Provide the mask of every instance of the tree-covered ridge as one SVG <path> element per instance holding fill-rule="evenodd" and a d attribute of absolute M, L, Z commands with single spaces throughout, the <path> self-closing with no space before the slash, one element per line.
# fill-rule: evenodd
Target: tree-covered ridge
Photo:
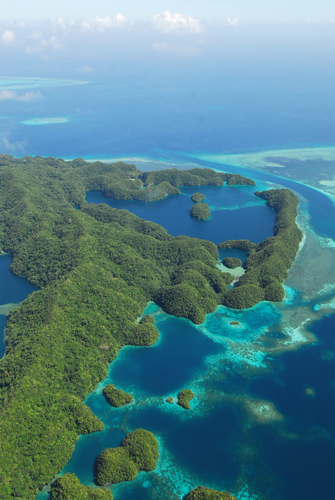
<path fill-rule="evenodd" d="M 51 490 L 51 500 L 113 500 L 113 496 L 111 491 L 107 489 L 95 489 L 89 486 L 82 485 L 79 480 L 74 474 L 68 473 L 58 478 L 52 483 Z"/>
<path fill-rule="evenodd" d="M 236 287 L 229 290 L 223 294 L 222 304 L 237 309 L 248 308 L 263 300 L 280 301 L 284 299 L 284 290 L 281 284 L 288 275 L 288 271 L 294 260 L 302 237 L 302 233 L 295 221 L 297 215 L 298 197 L 288 189 L 274 189 L 262 192 L 256 191 L 256 195 L 266 200 L 268 206 L 273 207 L 277 214 L 273 237 L 268 238 L 257 245 L 246 240 L 230 240 L 220 244 L 218 248 L 236 248 L 249 251 L 248 257 L 244 265 L 246 272 L 239 280 Z"/>
<path fill-rule="evenodd" d="M 134 399 L 132 395 L 122 390 L 116 388 L 114 384 L 109 384 L 104 388 L 103 393 L 109 403 L 114 407 L 118 407 L 131 403 Z"/>
<path fill-rule="evenodd" d="M 138 429 L 128 434 L 122 442 L 120 447 L 116 448 L 108 448 L 102 451 L 97 459 L 95 481 L 97 485 L 115 484 L 124 481 L 129 481 L 135 478 L 139 471 L 150 471 L 156 468 L 159 453 L 158 450 L 158 443 L 156 437 L 149 431 L 142 429 Z"/>
<path fill-rule="evenodd" d="M 229 492 L 223 492 L 202 486 L 198 486 L 198 487 L 192 490 L 185 496 L 183 500 L 236 500 L 236 498 L 232 496 Z"/>
<path fill-rule="evenodd" d="M 162 170 L 158 171 L 144 172 L 140 177 L 145 186 L 158 185 L 162 182 L 168 182 L 173 186 L 198 186 L 202 185 L 221 186 L 226 182 L 229 185 L 250 185 L 254 186 L 255 182 L 251 179 L 242 176 L 238 174 L 232 174 L 219 172 L 206 168 L 197 168 L 186 170 L 179 170 L 174 168 L 172 169 Z"/>
<path fill-rule="evenodd" d="M 126 211 L 113 209 L 105 205 L 91 206 L 84 201 L 87 189 L 105 189 L 121 180 L 128 187 L 139 182 L 140 173 L 135 166 L 119 163 L 110 166 L 99 162 L 89 164 L 79 159 L 68 163 L 54 158 L 28 157 L 15 159 L 7 155 L 0 155 L 0 247 L 13 255 L 12 271 L 41 287 L 40 291 L 31 295 L 10 314 L 7 325 L 8 344 L 5 357 L 0 362 L 0 411 L 1 415 L 0 438 L 0 498 L 34 499 L 38 489 L 52 480 L 70 458 L 78 435 L 101 430 L 103 425 L 82 402 L 93 389 L 107 374 L 109 364 L 123 345 L 151 345 L 159 336 L 151 318 L 136 321 L 149 300 L 156 300 L 178 314 L 199 322 L 220 303 L 228 278 L 216 269 L 217 249 L 213 243 L 183 236 L 173 238 L 159 225 L 142 220 Z"/>

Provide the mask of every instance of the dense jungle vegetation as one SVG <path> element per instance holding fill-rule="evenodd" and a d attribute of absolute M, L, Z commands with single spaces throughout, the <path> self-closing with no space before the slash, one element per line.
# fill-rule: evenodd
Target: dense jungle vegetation
<path fill-rule="evenodd" d="M 258 244 L 252 243 L 246 240 L 230 240 L 220 244 L 218 248 L 234 248 L 248 251 L 248 257 L 244 265 L 246 271 L 237 282 L 237 286 L 223 293 L 222 304 L 232 308 L 242 309 L 251 307 L 262 300 L 275 301 L 282 301 L 285 294 L 282 283 L 288 275 L 288 271 L 294 260 L 303 234 L 295 222 L 297 214 L 298 199 L 294 193 L 287 189 L 274 189 L 262 192 L 256 191 L 255 195 L 265 199 L 268 206 L 273 207 L 277 214 L 274 235 Z"/>
<path fill-rule="evenodd" d="M 148 472 L 154 470 L 156 467 L 159 454 L 157 438 L 151 432 L 139 428 L 128 434 L 122 442 L 120 446 L 116 448 L 108 448 L 102 451 L 97 459 L 95 481 L 97 485 L 115 484 L 120 482 L 133 480 L 137 475 L 139 471 L 144 471 Z"/>
<path fill-rule="evenodd" d="M 182 236 L 172 237 L 161 226 L 141 219 L 125 210 L 114 209 L 105 205 L 88 205 L 85 200 L 86 190 L 100 190 L 113 198 L 152 200 L 179 192 L 177 185 L 191 185 L 254 184 L 251 180 L 237 175 L 218 173 L 209 169 L 175 170 L 142 173 L 134 166 L 119 162 L 114 164 L 88 163 L 81 159 L 66 162 L 56 158 L 27 157 L 16 159 L 8 155 L 0 155 L 0 248 L 13 256 L 12 272 L 26 278 L 41 288 L 10 313 L 7 324 L 7 345 L 5 357 L 0 361 L 0 499 L 33 499 L 40 488 L 51 481 L 71 457 L 78 435 L 103 430 L 103 425 L 82 401 L 107 374 L 109 364 L 124 345 L 150 346 L 158 339 L 158 332 L 150 316 L 137 321 L 148 301 L 154 300 L 170 313 L 188 318 L 197 323 L 203 322 L 206 313 L 211 312 L 226 299 L 227 285 L 233 278 L 215 268 L 218 255 L 217 247 L 211 242 Z M 75 480 L 67 478 L 57 483 L 59 488 L 79 487 Z M 262 292 L 258 300 L 264 298 L 263 289 L 254 284 L 245 284 Z M 83 498 L 95 498 L 90 490 L 85 490 Z"/>

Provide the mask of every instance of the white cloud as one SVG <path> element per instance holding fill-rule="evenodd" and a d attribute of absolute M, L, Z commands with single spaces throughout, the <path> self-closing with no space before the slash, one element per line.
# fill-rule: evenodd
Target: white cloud
<path fill-rule="evenodd" d="M 2 152 L 7 153 L 12 153 L 19 152 L 24 153 L 27 146 L 27 142 L 25 141 L 13 141 L 11 140 L 11 136 L 12 134 L 7 131 L 8 132 L 2 133 L 0 135 L 0 145 Z"/>
<path fill-rule="evenodd" d="M 30 101 L 35 101 L 40 99 L 44 97 L 43 96 L 39 91 L 35 91 L 27 92 L 23 95 L 19 95 L 15 92 L 8 90 L 2 90 L 0 93 L 0 101 L 9 100 L 21 101 L 25 102 Z"/>
<path fill-rule="evenodd" d="M 25 48 L 27 54 L 38 53 L 43 52 L 46 48 L 50 47 L 54 50 L 60 50 L 62 49 L 62 45 L 60 41 L 57 37 L 53 35 L 48 39 L 46 39 L 42 37 L 40 37 L 39 33 L 35 33 L 29 37 L 36 41 L 36 44 L 33 46 L 29 45 Z"/>
<path fill-rule="evenodd" d="M 154 15 L 150 20 L 153 25 L 160 31 L 166 33 L 176 33 L 180 34 L 193 33 L 198 33 L 203 32 L 204 28 L 200 20 L 187 15 L 183 15 L 178 13 L 171 14 L 171 11 L 164 11 L 163 13 Z"/>
<path fill-rule="evenodd" d="M 227 23 L 228 21 L 228 25 L 233 26 L 237 26 L 239 24 L 238 19 L 238 17 L 237 17 L 233 19 L 228 18 Z"/>
<path fill-rule="evenodd" d="M 87 20 L 81 20 L 81 25 L 85 30 L 94 31 L 98 31 L 102 33 L 107 29 L 118 27 L 121 27 L 128 24 L 132 24 L 132 21 L 130 21 L 124 16 L 119 12 L 115 17 L 111 18 L 108 15 L 104 18 L 97 16 L 93 19 Z"/>
<path fill-rule="evenodd" d="M 93 71 L 93 68 L 89 66 L 83 66 L 79 68 L 78 67 L 77 71 L 82 72 L 89 72 Z"/>
<path fill-rule="evenodd" d="M 2 39 L 3 44 L 7 46 L 12 45 L 15 39 L 15 36 L 13 31 L 9 30 L 5 30 L 1 37 Z"/>
<path fill-rule="evenodd" d="M 19 101 L 25 101 L 23 102 L 30 101 L 34 101 L 39 100 L 43 98 L 43 95 L 38 91 L 30 91 L 32 92 L 27 92 L 21 96 L 18 96 L 17 99 Z"/>
<path fill-rule="evenodd" d="M 164 51 L 168 49 L 169 45 L 166 43 L 158 43 L 158 42 L 153 44 L 153 48 L 156 50 L 159 50 Z"/>
<path fill-rule="evenodd" d="M 8 90 L 2 90 L 0 94 L 0 101 L 14 99 L 18 96 L 17 95 L 15 92 Z"/>
<path fill-rule="evenodd" d="M 37 40 L 43 37 L 43 34 L 40 32 L 36 32 L 34 33 L 33 33 L 30 35 L 29 36 L 30 39 Z"/>

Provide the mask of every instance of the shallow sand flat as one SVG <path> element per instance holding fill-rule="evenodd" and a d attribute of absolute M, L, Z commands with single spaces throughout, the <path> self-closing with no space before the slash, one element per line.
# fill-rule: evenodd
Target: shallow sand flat
<path fill-rule="evenodd" d="M 214 154 L 204 153 L 192 154 L 193 157 L 209 161 L 251 169 L 263 171 L 300 182 L 315 188 L 335 198 L 335 181 L 334 177 L 335 159 L 335 146 L 325 147 L 286 149 L 268 150 L 250 153 L 234 154 Z M 322 170 L 320 167 L 320 162 L 322 162 Z"/>

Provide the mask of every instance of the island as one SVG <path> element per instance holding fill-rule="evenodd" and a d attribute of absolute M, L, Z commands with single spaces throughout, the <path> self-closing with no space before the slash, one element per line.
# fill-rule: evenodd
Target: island
<path fill-rule="evenodd" d="M 125 405 L 131 403 L 134 399 L 132 395 L 121 390 L 116 388 L 114 384 L 109 384 L 104 388 L 103 393 L 108 402 L 109 402 L 111 406 L 116 407 L 120 407 Z"/>
<path fill-rule="evenodd" d="M 187 389 L 183 389 L 183 390 L 179 392 L 177 404 L 183 408 L 188 410 L 191 409 L 189 402 L 195 397 L 195 395 L 191 390 Z"/>
<path fill-rule="evenodd" d="M 223 492 L 202 486 L 198 486 L 198 487 L 192 490 L 185 496 L 184 496 L 183 500 L 238 500 L 227 492 Z"/>
<path fill-rule="evenodd" d="M 240 259 L 231 257 L 227 257 L 222 259 L 222 264 L 226 267 L 230 269 L 234 269 L 242 266 L 242 262 Z"/>
<path fill-rule="evenodd" d="M 156 468 L 159 453 L 158 448 L 158 443 L 156 437 L 149 431 L 142 429 L 137 429 L 127 435 L 118 448 L 108 448 L 102 451 L 98 457 L 96 465 L 95 483 L 100 486 L 108 484 L 115 484 L 124 481 L 129 481 L 135 478 L 139 471 L 150 471 Z"/>
<path fill-rule="evenodd" d="M 211 214 L 210 213 L 209 206 L 205 203 L 197 203 L 191 207 L 190 212 L 191 216 L 196 218 L 200 220 L 205 220 L 209 218 Z"/>
<path fill-rule="evenodd" d="M 51 500 L 72 500 L 76 499 L 85 500 L 113 500 L 113 496 L 110 490 L 101 488 L 97 489 L 87 486 L 82 485 L 76 475 L 71 473 L 61 476 L 54 481 L 51 486 Z"/>
<path fill-rule="evenodd" d="M 201 202 L 201 201 L 205 200 L 205 195 L 201 193 L 197 192 L 193 194 L 192 193 L 191 200 L 197 203 Z"/>
<path fill-rule="evenodd" d="M 277 300 L 282 297 L 281 284 L 294 258 L 300 240 L 295 221 L 297 199 L 289 190 L 271 190 L 259 194 L 277 211 L 275 236 L 258 245 L 250 243 L 245 275 L 240 278 L 238 286 L 231 290 L 226 289 L 234 277 L 217 269 L 218 247 L 212 242 L 184 236 L 173 237 L 159 225 L 139 218 L 125 210 L 114 209 L 104 204 L 90 205 L 84 200 L 87 190 L 98 190 L 115 199 L 155 200 L 168 195 L 178 195 L 178 186 L 218 186 L 240 184 L 254 186 L 254 181 L 235 174 L 221 173 L 205 168 L 163 170 L 156 172 L 141 172 L 135 166 L 119 162 L 108 164 L 100 162 L 89 163 L 79 158 L 71 161 L 41 156 L 17 158 L 0 154 L 0 249 L 13 257 L 11 272 L 41 287 L 8 314 L 6 354 L 0 362 L 0 441 L 2 445 L 0 468 L 0 498 L 6 500 L 17 498 L 32 500 L 43 486 L 50 483 L 70 459 L 79 435 L 102 431 L 104 426 L 83 401 L 107 375 L 109 366 L 123 346 L 150 346 L 159 338 L 153 316 L 146 316 L 139 321 L 147 302 L 154 301 L 167 313 L 186 318 L 199 325 L 220 304 L 238 308 L 248 307 L 262 300 Z M 141 469 L 132 457 L 127 463 L 129 477 Z M 124 458 L 130 447 L 122 446 L 118 456 Z M 225 243 L 232 247 L 238 243 Z"/>

